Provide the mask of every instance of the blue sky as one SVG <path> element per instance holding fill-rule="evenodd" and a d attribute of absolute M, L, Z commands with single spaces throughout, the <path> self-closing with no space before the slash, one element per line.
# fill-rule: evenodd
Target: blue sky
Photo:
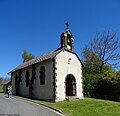
<path fill-rule="evenodd" d="M 60 47 L 60 37 L 61 33 L 65 31 L 66 28 L 65 23 L 67 20 L 70 24 L 70 29 L 74 37 L 74 45 L 76 53 L 77 53 L 81 59 L 81 52 L 84 47 L 89 44 L 89 43 L 94 37 L 96 31 L 101 31 L 106 28 L 111 28 L 116 31 L 120 38 L 120 0 L 0 0 L 0 54 L 0 77 L 8 77 L 7 73 L 13 69 L 20 64 L 21 64 L 23 60 L 21 56 L 24 49 L 31 53 L 35 55 L 36 57 Z"/>

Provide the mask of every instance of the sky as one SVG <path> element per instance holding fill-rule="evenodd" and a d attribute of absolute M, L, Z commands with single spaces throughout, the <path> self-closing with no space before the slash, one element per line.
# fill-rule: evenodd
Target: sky
<path fill-rule="evenodd" d="M 9 77 L 8 73 L 19 65 L 23 62 L 22 55 L 23 51 L 26 50 L 30 53 L 34 54 L 37 57 L 43 54 L 51 51 L 57 49 L 60 45 L 60 36 L 66 29 L 65 22 L 69 22 L 70 26 L 69 28 L 74 38 L 74 45 L 75 51 L 81 59 L 82 50 L 85 46 L 89 45 L 89 43 L 94 37 L 96 33 L 101 31 L 107 28 L 111 28 L 117 32 L 117 35 L 120 39 L 120 0 L 0 0 L 0 77 Z"/>

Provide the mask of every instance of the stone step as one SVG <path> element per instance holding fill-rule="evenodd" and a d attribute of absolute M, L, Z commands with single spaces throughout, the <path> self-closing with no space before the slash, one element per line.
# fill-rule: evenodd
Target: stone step
<path fill-rule="evenodd" d="M 70 101 L 74 101 L 81 100 L 75 96 L 68 96 L 67 95 L 66 100 Z"/>

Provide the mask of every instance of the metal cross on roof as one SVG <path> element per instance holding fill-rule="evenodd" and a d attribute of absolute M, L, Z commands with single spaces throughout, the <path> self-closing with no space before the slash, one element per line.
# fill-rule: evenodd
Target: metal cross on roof
<path fill-rule="evenodd" d="M 66 28 L 67 30 L 69 26 L 70 26 L 68 22 L 64 23 L 66 24 Z"/>

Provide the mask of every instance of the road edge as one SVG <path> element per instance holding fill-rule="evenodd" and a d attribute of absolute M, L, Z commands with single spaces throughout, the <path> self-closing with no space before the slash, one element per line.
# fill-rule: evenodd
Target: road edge
<path fill-rule="evenodd" d="M 51 109 L 63 115 L 64 116 L 68 116 L 68 115 L 64 113 L 60 110 L 51 106 L 41 103 L 39 103 L 31 99 L 19 96 L 13 96 L 13 97 L 24 100 L 34 103 L 38 104 Z"/>

